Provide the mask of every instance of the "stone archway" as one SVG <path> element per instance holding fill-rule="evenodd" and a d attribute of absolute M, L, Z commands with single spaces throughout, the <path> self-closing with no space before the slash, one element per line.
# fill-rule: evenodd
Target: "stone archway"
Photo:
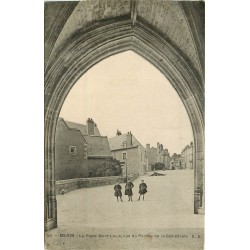
<path fill-rule="evenodd" d="M 190 119 L 194 136 L 194 154 L 195 158 L 194 165 L 195 174 L 194 179 L 195 185 L 194 196 L 194 213 L 196 213 L 204 207 L 204 110 L 204 96 L 203 81 L 199 76 L 194 68 L 188 64 L 186 60 L 179 51 L 145 24 L 141 22 L 137 22 L 135 27 L 130 20 L 108 20 L 99 23 L 93 27 L 79 31 L 70 38 L 67 43 L 60 47 L 46 69 L 45 76 L 45 184 L 45 229 L 53 228 L 57 226 L 57 214 L 55 190 L 55 180 L 54 176 L 55 166 L 55 135 L 57 120 L 62 106 L 66 97 L 70 90 L 79 78 L 91 67 L 102 60 L 112 55 L 129 50 L 133 51 L 147 60 L 162 72 L 176 90 L 186 109 Z"/>

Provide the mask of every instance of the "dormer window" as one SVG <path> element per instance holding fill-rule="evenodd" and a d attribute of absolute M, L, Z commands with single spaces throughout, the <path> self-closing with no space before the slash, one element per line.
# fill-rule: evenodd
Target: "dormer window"
<path fill-rule="evenodd" d="M 126 148 L 127 146 L 127 141 L 124 141 L 123 143 L 123 147 Z"/>

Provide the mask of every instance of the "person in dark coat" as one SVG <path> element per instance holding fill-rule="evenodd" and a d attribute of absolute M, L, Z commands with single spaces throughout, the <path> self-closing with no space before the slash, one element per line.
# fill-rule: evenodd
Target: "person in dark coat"
<path fill-rule="evenodd" d="M 130 180 L 129 178 L 125 186 L 125 195 L 128 195 L 129 200 L 127 201 L 132 201 L 132 198 L 133 194 L 132 189 L 134 186 L 134 185 Z"/>
<path fill-rule="evenodd" d="M 144 199 L 144 194 L 147 193 L 147 186 L 145 182 L 144 184 L 144 180 L 141 180 L 141 182 L 139 186 L 139 191 L 140 197 L 139 195 L 138 201 L 139 201 L 142 194 L 143 197 L 143 201 Z"/>
<path fill-rule="evenodd" d="M 117 203 L 119 201 L 118 197 L 121 197 L 120 198 L 121 202 L 123 202 L 122 199 L 122 193 L 121 191 L 122 187 L 121 186 L 117 181 L 116 184 L 114 187 L 115 193 L 114 191 L 114 196 L 116 196 L 117 198 Z"/>

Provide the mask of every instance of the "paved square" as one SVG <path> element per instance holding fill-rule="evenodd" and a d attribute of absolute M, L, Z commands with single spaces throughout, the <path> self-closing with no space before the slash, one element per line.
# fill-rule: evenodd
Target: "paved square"
<path fill-rule="evenodd" d="M 114 194 L 113 185 L 91 188 L 79 189 L 65 194 L 57 196 L 58 208 L 58 228 L 46 232 L 47 242 L 49 244 L 48 249 L 158 249 L 202 249 L 203 245 L 203 235 L 204 216 L 193 214 L 193 197 L 194 183 L 193 178 L 194 173 L 190 170 L 177 170 L 173 171 L 157 171 L 166 175 L 164 176 L 150 176 L 152 172 L 134 181 L 133 196 L 133 202 L 128 202 L 127 196 L 124 195 L 124 191 L 125 184 L 122 184 L 123 202 L 117 202 Z M 146 193 L 144 201 L 137 201 L 139 195 L 137 191 L 142 178 L 148 186 L 148 193 Z M 171 238 L 171 234 L 180 235 L 185 235 L 188 237 L 180 238 Z M 180 248 L 184 244 L 186 248 Z"/>

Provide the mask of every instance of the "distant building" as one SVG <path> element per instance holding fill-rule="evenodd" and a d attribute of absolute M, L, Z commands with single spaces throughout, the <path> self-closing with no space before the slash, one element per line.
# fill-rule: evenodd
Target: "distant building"
<path fill-rule="evenodd" d="M 84 177 L 92 177 L 95 172 L 105 164 L 105 161 L 112 158 L 107 136 L 101 136 L 96 124 L 95 124 L 93 120 L 89 118 L 87 121 L 87 125 L 66 121 L 60 117 L 57 125 L 56 138 L 56 167 L 57 179 L 66 179 Z M 66 147 L 68 150 L 72 150 L 73 153 L 66 154 Z M 70 175 L 69 173 L 70 168 L 72 173 Z M 64 174 L 58 174 L 63 172 Z"/>
<path fill-rule="evenodd" d="M 193 142 L 191 142 L 190 145 L 188 145 L 182 150 L 181 155 L 181 168 L 184 169 L 193 169 L 193 155 L 194 149 Z"/>
<path fill-rule="evenodd" d="M 174 153 L 171 158 L 170 161 L 170 169 L 173 170 L 177 170 L 181 169 L 181 155 L 179 154 Z"/>
<path fill-rule="evenodd" d="M 134 174 L 136 174 L 143 175 L 147 170 L 147 164 L 146 153 L 145 149 L 133 135 L 130 131 L 126 134 L 122 134 L 118 129 L 117 132 L 116 136 L 108 139 L 111 151 L 112 157 L 117 160 L 118 160 L 122 163 L 123 167 L 123 176 Z"/>
<path fill-rule="evenodd" d="M 164 168 L 166 169 L 170 169 L 170 156 L 168 150 L 163 148 L 163 145 L 158 142 L 156 148 L 152 147 L 150 147 L 150 144 L 147 144 L 146 147 L 146 156 L 148 159 L 148 164 L 149 170 L 154 170 L 155 166 L 156 163 L 160 163 L 164 164 Z"/>
<path fill-rule="evenodd" d="M 170 170 L 170 155 L 168 151 L 168 149 L 164 149 L 163 156 L 163 164 L 165 165 L 165 169 Z"/>

